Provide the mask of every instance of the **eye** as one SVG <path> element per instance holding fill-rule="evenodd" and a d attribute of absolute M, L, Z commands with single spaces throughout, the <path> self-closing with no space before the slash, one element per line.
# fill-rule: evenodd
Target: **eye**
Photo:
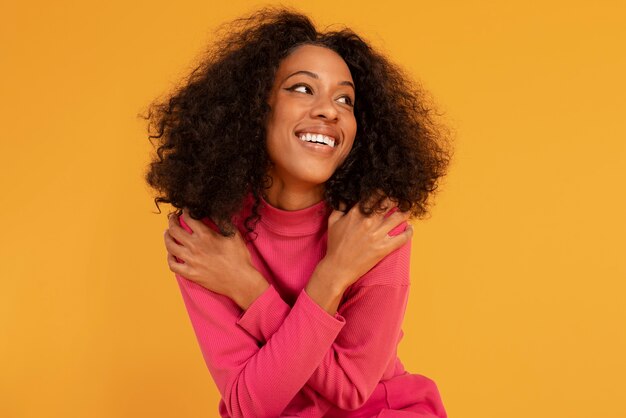
<path fill-rule="evenodd" d="M 295 85 L 288 88 L 286 90 L 290 91 L 294 91 L 302 93 L 308 94 L 312 93 L 312 90 L 308 85 L 304 84 L 295 84 Z"/>
<path fill-rule="evenodd" d="M 354 104 L 352 99 L 348 96 L 342 96 L 337 99 L 337 100 L 344 104 L 351 106 L 355 105 Z"/>

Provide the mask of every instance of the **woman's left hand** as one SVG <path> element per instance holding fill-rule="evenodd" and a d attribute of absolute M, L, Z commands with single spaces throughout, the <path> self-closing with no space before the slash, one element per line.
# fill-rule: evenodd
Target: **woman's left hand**
<path fill-rule="evenodd" d="M 201 221 L 191 218 L 184 208 L 182 218 L 192 232 L 187 232 L 179 223 L 178 217 L 174 215 L 169 216 L 169 227 L 164 234 L 165 245 L 168 252 L 167 261 L 171 271 L 212 291 L 231 298 L 235 303 L 245 310 L 269 285 L 260 273 L 253 267 L 250 254 L 238 230 L 233 237 L 225 237 L 216 232 Z"/>

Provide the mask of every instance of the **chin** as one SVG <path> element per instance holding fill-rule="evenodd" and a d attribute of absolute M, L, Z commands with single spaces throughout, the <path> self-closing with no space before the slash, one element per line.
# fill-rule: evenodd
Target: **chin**
<path fill-rule="evenodd" d="M 320 175 L 320 173 L 314 173 L 316 174 L 302 176 L 301 179 L 304 182 L 309 183 L 315 185 L 322 185 L 326 183 L 332 175 L 334 173 L 327 173 Z"/>

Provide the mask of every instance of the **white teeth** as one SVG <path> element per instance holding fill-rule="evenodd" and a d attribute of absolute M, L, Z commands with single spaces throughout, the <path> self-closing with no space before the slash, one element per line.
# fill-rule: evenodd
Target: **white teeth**
<path fill-rule="evenodd" d="M 301 140 L 309 142 L 318 142 L 323 143 L 332 147 L 336 146 L 335 145 L 335 141 L 331 138 L 324 135 L 320 134 L 303 133 L 299 137 Z"/>

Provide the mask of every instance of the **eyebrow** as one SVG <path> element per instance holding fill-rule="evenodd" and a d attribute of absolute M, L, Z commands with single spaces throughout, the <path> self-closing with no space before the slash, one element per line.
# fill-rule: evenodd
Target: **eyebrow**
<path fill-rule="evenodd" d="M 288 79 L 293 76 L 301 74 L 306 75 L 315 79 L 319 79 L 319 76 L 315 73 L 308 71 L 304 70 L 300 70 L 293 73 L 286 77 L 283 81 L 283 83 Z M 355 90 L 355 86 L 352 82 L 345 80 L 347 81 L 342 81 L 337 84 L 339 85 L 348 86 Z"/>

